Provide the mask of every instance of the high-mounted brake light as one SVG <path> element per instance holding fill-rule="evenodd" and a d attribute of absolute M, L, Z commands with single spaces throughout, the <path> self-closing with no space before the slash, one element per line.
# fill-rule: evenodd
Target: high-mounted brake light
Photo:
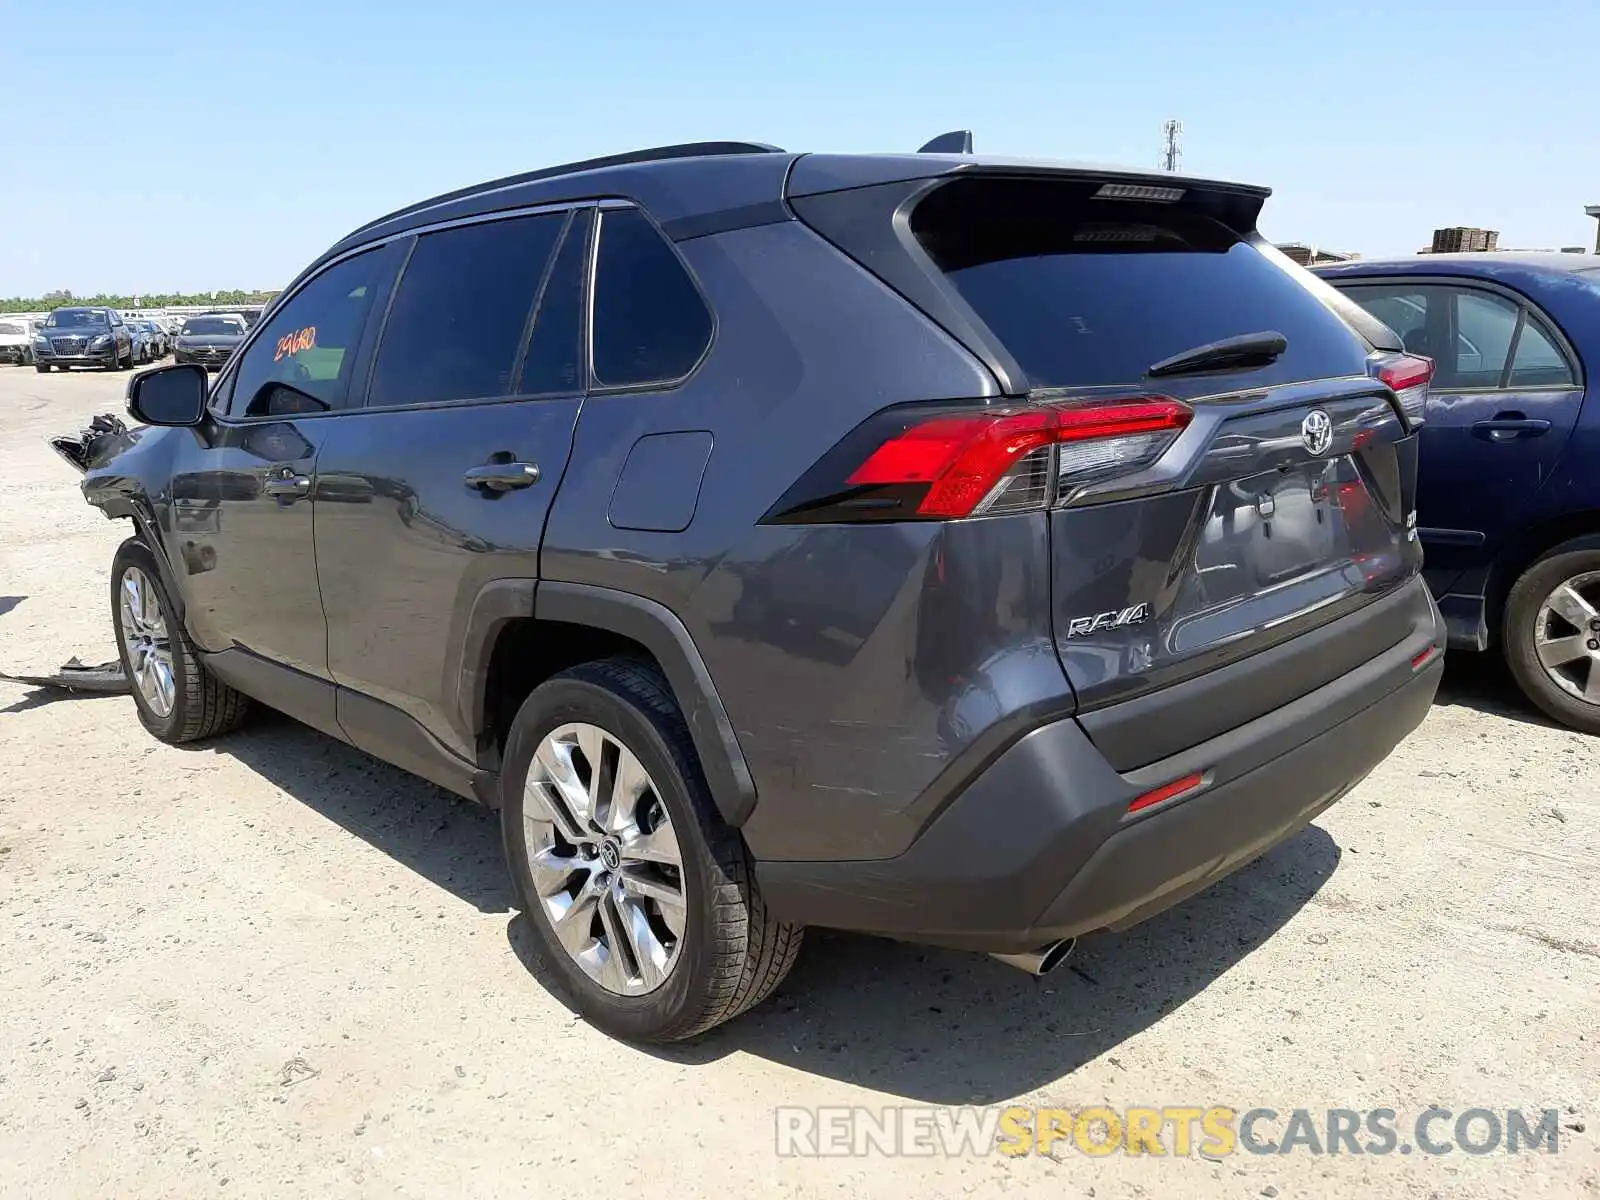
<path fill-rule="evenodd" d="M 1424 422 L 1428 391 L 1435 365 L 1431 359 L 1420 355 L 1392 354 L 1379 357 L 1374 362 L 1374 374 L 1394 391 L 1404 414 L 1413 429 Z"/>
<path fill-rule="evenodd" d="M 1104 183 L 1095 194 L 1096 198 L 1105 199 L 1121 199 L 1171 203 L 1182 199 L 1187 189 L 1174 187 L 1117 183 Z"/>
<path fill-rule="evenodd" d="M 1087 482 L 1137 470 L 1153 463 L 1192 420 L 1192 409 L 1164 395 L 1073 400 L 1000 409 L 933 410 L 891 409 L 866 422 L 794 487 L 767 518 L 784 521 L 951 519 L 1042 509 Z"/>

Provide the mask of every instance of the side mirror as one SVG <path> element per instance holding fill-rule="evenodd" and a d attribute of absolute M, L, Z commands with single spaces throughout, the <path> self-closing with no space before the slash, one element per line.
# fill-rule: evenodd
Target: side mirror
<path fill-rule="evenodd" d="M 127 397 L 127 410 L 134 419 L 147 425 L 185 427 L 198 425 L 204 417 L 208 396 L 208 376 L 204 367 L 194 364 L 172 364 L 139 374 L 129 381 Z"/>

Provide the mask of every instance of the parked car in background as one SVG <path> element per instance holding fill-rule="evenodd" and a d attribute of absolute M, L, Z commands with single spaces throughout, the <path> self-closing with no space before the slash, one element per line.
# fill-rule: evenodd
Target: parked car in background
<path fill-rule="evenodd" d="M 74 366 L 98 366 L 110 370 L 130 368 L 135 360 L 134 333 L 117 310 L 98 307 L 63 307 L 50 312 L 32 340 L 36 371 L 44 373 L 55 367 L 65 370 Z"/>
<path fill-rule="evenodd" d="M 153 327 L 146 321 L 139 319 L 126 319 L 133 345 L 133 354 L 135 363 L 141 365 L 149 363 L 159 357 L 156 352 L 157 340 Z"/>
<path fill-rule="evenodd" d="M 219 369 L 243 340 L 247 331 L 244 319 L 236 314 L 190 316 L 183 324 L 173 346 L 175 363 L 191 363 L 204 366 L 209 370 Z"/>
<path fill-rule="evenodd" d="M 38 327 L 38 318 L 0 315 L 0 361 L 21 365 L 33 362 L 33 349 L 32 342 Z"/>
<path fill-rule="evenodd" d="M 158 318 L 142 318 L 139 323 L 149 333 L 152 359 L 157 360 L 165 357 L 170 351 L 171 338 L 166 329 Z"/>
<path fill-rule="evenodd" d="M 1435 365 L 1422 433 L 1417 525 L 1426 553 L 1425 575 L 1445 614 L 1453 650 L 1499 650 L 1526 696 L 1557 721 L 1600 734 L 1600 402 L 1590 408 L 1590 372 L 1600 370 L 1600 260 L 1565 254 L 1472 253 L 1429 255 L 1390 261 L 1363 261 L 1317 268 L 1316 272 L 1396 333 L 1408 351 L 1431 358 Z"/>
<path fill-rule="evenodd" d="M 180 743 L 234 728 L 252 696 L 500 812 L 504 842 L 540 970 L 596 1025 L 618 1035 L 667 1041 L 692 1036 L 759 1003 L 788 972 L 808 924 L 992 953 L 1034 974 L 1059 964 L 1079 935 L 1137 924 L 1259 856 L 1343 797 L 1425 717 L 1440 679 L 1443 635 L 1411 528 L 1417 439 L 1395 386 L 1429 364 L 1373 349 L 1255 230 L 1266 189 L 1142 171 L 947 155 L 799 155 L 748 144 L 661 148 L 503 179 L 382 216 L 334 245 L 285 290 L 214 382 L 186 364 L 140 373 L 128 390 L 137 428 L 96 449 L 83 484 L 89 502 L 136 525 L 111 564 L 112 621 L 140 720 L 153 737 Z"/>

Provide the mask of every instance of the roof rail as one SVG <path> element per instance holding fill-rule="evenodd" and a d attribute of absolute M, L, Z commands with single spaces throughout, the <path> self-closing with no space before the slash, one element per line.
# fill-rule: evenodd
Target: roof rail
<path fill-rule="evenodd" d="M 397 218 L 476 193 L 596 169 L 680 158 L 784 152 L 780 147 L 762 143 L 734 141 L 705 141 L 661 146 L 551 166 L 464 187 L 401 208 L 364 224 L 345 236 L 351 237 Z"/>
<path fill-rule="evenodd" d="M 973 154 L 973 139 L 971 130 L 956 130 L 939 135 L 919 148 L 918 153 L 932 153 Z"/>

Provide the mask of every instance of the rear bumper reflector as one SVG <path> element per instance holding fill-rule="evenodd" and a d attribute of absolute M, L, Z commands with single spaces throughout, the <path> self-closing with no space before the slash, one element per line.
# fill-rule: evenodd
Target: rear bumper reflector
<path fill-rule="evenodd" d="M 1206 775 L 1202 772 L 1196 772 L 1152 790 L 1138 797 L 1129 804 L 1127 812 L 1132 814 L 1191 793 L 1203 787 L 1206 781 Z"/>

